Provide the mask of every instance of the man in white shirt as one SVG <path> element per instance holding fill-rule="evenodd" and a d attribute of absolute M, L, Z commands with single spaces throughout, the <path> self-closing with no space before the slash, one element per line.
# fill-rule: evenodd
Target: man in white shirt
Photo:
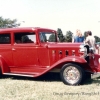
<path fill-rule="evenodd" d="M 95 39 L 92 35 L 92 33 L 93 32 L 89 31 L 88 30 L 87 35 L 85 42 L 86 43 L 90 46 L 89 47 L 94 49 L 95 52 L 96 48 L 95 43 Z"/>

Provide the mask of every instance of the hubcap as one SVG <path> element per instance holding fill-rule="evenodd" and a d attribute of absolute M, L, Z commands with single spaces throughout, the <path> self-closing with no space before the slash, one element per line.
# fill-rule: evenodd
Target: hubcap
<path fill-rule="evenodd" d="M 64 79 L 70 84 L 75 84 L 80 78 L 80 74 L 79 70 L 75 67 L 74 66 L 70 66 L 66 68 L 63 73 Z"/>

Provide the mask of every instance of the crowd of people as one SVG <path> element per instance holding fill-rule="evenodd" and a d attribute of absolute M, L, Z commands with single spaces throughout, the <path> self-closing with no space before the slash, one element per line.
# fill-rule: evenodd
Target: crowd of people
<path fill-rule="evenodd" d="M 91 31 L 87 31 L 86 34 L 86 38 L 83 36 L 81 31 L 77 29 L 76 32 L 76 36 L 73 37 L 72 42 L 75 43 L 73 42 L 78 43 L 83 42 L 84 43 L 88 45 L 89 45 L 89 47 L 94 49 L 95 53 L 97 49 L 98 49 L 96 45 L 96 42 L 94 36 L 92 36 L 92 32 Z"/>

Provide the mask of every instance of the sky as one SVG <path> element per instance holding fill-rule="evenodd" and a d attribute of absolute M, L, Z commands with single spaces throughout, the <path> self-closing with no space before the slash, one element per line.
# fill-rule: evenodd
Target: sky
<path fill-rule="evenodd" d="M 21 27 L 39 27 L 48 28 L 52 29 L 57 30 L 57 28 L 61 28 L 61 29 L 64 35 L 65 33 L 66 35 L 66 31 L 70 31 L 69 30 L 75 34 L 77 29 L 80 29 L 82 33 L 89 30 L 92 31 L 93 35 L 96 35 L 100 37 L 100 0 L 0 0 L 0 16 L 2 16 L 4 18 L 17 19 L 21 24 L 20 28 Z"/>

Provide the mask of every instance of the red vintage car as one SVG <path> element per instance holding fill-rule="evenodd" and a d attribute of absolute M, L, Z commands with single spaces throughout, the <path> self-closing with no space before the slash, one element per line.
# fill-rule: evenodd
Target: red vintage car
<path fill-rule="evenodd" d="M 20 76 L 37 77 L 49 72 L 59 72 L 62 80 L 65 84 L 71 85 L 75 85 L 80 84 L 87 78 L 91 78 L 91 74 L 100 72 L 100 57 L 98 54 L 94 54 L 90 48 L 88 46 L 81 43 L 61 43 L 57 41 L 57 34 L 55 30 L 49 29 L 40 28 L 36 27 L 37 28 L 31 27 L 27 27 L 29 28 L 14 28 L 4 29 L 0 29 L 0 71 L 2 75 L 15 75 Z"/>

